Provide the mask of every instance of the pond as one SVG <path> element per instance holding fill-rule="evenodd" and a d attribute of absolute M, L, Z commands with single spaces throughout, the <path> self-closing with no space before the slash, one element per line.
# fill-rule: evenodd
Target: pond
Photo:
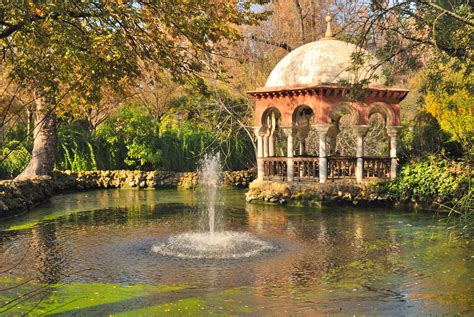
<path fill-rule="evenodd" d="M 143 191 L 133 190 L 103 190 L 62 195 L 24 215 L 0 222 L 0 315 L 16 315 L 23 313 L 70 316 L 115 315 L 119 316 L 180 315 L 326 315 L 373 315 L 474 314 L 474 247 L 466 241 L 450 238 L 446 231 L 446 224 L 431 213 L 404 212 L 399 210 L 335 208 L 321 209 L 301 208 L 245 203 L 243 190 L 225 190 L 216 207 L 220 212 L 222 226 L 231 231 L 248 233 L 273 247 L 255 255 L 239 258 L 181 258 L 153 252 L 155 247 L 173 235 L 198 230 L 202 221 L 203 196 L 200 192 L 172 190 Z"/>

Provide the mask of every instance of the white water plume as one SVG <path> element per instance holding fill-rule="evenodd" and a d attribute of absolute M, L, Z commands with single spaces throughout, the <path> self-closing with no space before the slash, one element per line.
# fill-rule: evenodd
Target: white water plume
<path fill-rule="evenodd" d="M 216 231 L 216 221 L 219 219 L 216 213 L 216 206 L 218 202 L 218 193 L 222 184 L 222 167 L 219 153 L 212 155 L 205 155 L 200 164 L 199 173 L 199 185 L 206 200 L 207 205 L 204 214 L 208 219 L 208 225 L 209 233 L 212 237 Z"/>
<path fill-rule="evenodd" d="M 220 222 L 221 218 L 219 204 L 220 190 L 223 182 L 222 171 L 222 167 L 219 154 L 214 155 L 206 155 L 201 162 L 199 170 L 199 182 L 201 192 L 206 203 L 202 212 L 203 218 L 207 221 L 207 225 L 203 225 L 200 232 L 188 232 L 168 237 L 167 239 L 157 244 L 153 245 L 152 251 L 161 255 L 186 259 L 236 259 L 253 257 L 263 253 L 274 249 L 271 243 L 260 239 L 246 232 L 223 231 Z"/>

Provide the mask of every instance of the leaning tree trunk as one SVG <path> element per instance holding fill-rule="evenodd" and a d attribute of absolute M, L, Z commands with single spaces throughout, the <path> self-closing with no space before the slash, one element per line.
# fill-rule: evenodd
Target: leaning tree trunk
<path fill-rule="evenodd" d="M 34 138 L 33 143 L 32 157 L 28 165 L 22 173 L 14 179 L 17 180 L 32 178 L 36 176 L 51 175 L 53 171 L 57 145 L 57 140 L 56 117 L 53 107 L 53 102 L 43 96 L 36 95 L 35 98 Z"/>

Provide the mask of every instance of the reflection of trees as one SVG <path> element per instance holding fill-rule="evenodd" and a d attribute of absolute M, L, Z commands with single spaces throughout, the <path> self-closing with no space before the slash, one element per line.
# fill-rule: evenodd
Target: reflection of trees
<path fill-rule="evenodd" d="M 66 270 L 68 266 L 68 258 L 66 254 L 64 254 L 64 247 L 60 241 L 59 243 L 56 233 L 56 223 L 46 223 L 46 224 L 38 226 L 32 229 L 31 244 L 30 250 L 34 255 L 33 263 L 32 264 L 39 274 L 38 278 L 39 282 L 50 284 L 54 284 L 60 282 L 64 276 Z"/>
<path fill-rule="evenodd" d="M 46 297 L 50 296 L 54 289 L 49 285 L 56 285 L 55 290 L 62 285 L 59 283 L 67 278 L 66 272 L 68 265 L 68 259 L 61 244 L 58 240 L 55 223 L 46 223 L 33 228 L 28 239 L 20 239 L 21 248 L 22 252 L 15 252 L 14 264 L 4 268 L 1 262 L 3 271 L 0 271 L 0 275 L 15 275 L 20 271 L 24 277 L 24 281 L 7 283 L 0 288 L 0 293 L 9 299 L 0 303 L 0 315 L 6 314 L 17 308 L 21 308 L 23 303 L 27 303 L 24 307 L 25 311 L 20 312 L 23 315 L 27 315 L 33 312 L 41 303 Z M 32 266 L 34 271 L 32 276 L 27 277 Z"/>
<path fill-rule="evenodd" d="M 269 258 L 265 264 L 256 268 L 256 283 L 262 296 L 275 295 L 285 297 L 292 297 L 296 289 L 311 287 L 325 287 L 329 284 L 343 282 L 358 284 L 367 289 L 377 289 L 371 286 L 376 278 L 386 278 L 387 274 L 396 269 L 396 261 L 399 251 L 397 239 L 393 234 L 374 224 L 379 217 L 371 213 L 352 213 L 346 210 L 342 213 L 335 211 L 317 211 L 299 210 L 295 212 L 263 205 L 247 206 L 247 212 L 249 219 L 249 224 L 261 234 L 279 233 L 288 246 L 287 250 L 279 256 Z"/>
<path fill-rule="evenodd" d="M 275 232 L 285 232 L 289 226 L 287 217 L 287 213 L 282 207 L 265 205 L 253 204 L 247 204 L 246 209 L 248 220 L 249 227 L 260 233 L 272 231 Z"/>
<path fill-rule="evenodd" d="M 297 273 L 298 282 L 310 282 L 322 276 L 333 278 L 337 281 L 342 280 L 349 280 L 354 284 L 370 282 L 376 277 L 384 276 L 393 269 L 395 264 L 393 260 L 399 252 L 397 240 L 381 227 L 373 226 L 376 220 L 374 214 L 346 213 L 339 215 L 326 214 L 322 219 L 318 219 L 321 223 L 325 222 L 325 226 L 317 229 L 309 236 L 300 230 L 302 240 L 309 240 L 315 255 L 313 259 L 302 258 L 295 266 L 295 272 L 302 271 L 307 274 Z M 306 280 L 300 277 L 307 276 Z"/>

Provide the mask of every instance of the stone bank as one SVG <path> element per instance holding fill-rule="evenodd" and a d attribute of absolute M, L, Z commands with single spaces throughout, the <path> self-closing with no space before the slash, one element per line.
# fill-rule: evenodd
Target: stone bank
<path fill-rule="evenodd" d="M 293 183 L 274 181 L 262 181 L 256 180 L 250 184 L 246 197 L 247 202 L 258 201 L 280 204 L 287 204 L 297 206 L 311 206 L 318 207 L 334 205 L 373 206 L 382 206 L 393 205 L 394 201 L 380 190 L 379 182 L 374 181 L 370 182 L 358 182 L 349 180 L 330 182 L 322 184 L 313 182 L 297 182 Z"/>

